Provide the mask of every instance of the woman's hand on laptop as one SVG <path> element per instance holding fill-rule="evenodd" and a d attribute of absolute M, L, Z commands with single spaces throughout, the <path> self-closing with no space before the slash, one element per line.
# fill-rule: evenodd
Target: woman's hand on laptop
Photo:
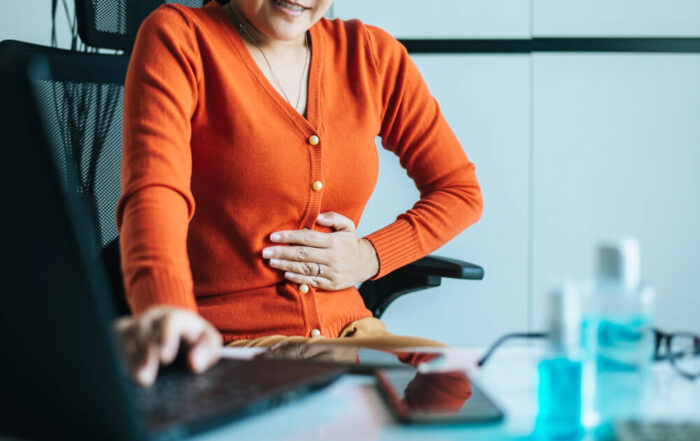
<path fill-rule="evenodd" d="M 221 334 L 212 325 L 199 315 L 186 309 L 169 306 L 155 306 L 135 316 L 124 317 L 118 320 L 115 325 L 126 359 L 131 377 L 140 385 L 147 386 L 154 382 L 161 364 L 166 365 L 171 364 L 176 358 L 181 348 L 186 356 L 187 364 L 192 372 L 200 374 L 218 361 L 222 342 Z"/>

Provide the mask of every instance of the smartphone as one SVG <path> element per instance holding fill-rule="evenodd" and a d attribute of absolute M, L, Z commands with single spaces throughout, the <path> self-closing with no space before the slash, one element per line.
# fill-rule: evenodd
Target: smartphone
<path fill-rule="evenodd" d="M 378 370 L 376 374 L 377 384 L 392 411 L 401 422 L 414 424 L 437 423 L 494 423 L 503 420 L 503 413 L 496 405 L 468 376 L 465 371 L 459 370 L 421 373 L 417 371 L 397 370 Z"/>

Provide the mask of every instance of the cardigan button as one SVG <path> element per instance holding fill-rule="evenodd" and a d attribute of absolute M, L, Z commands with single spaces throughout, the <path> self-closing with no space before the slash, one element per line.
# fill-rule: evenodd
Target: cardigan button
<path fill-rule="evenodd" d="M 313 146 L 315 146 L 319 144 L 320 140 L 320 138 L 316 135 L 311 135 L 308 139 L 308 143 Z"/>
<path fill-rule="evenodd" d="M 321 181 L 315 181 L 314 183 L 313 181 L 312 187 L 314 191 L 320 191 L 323 187 L 323 185 Z"/>
<path fill-rule="evenodd" d="M 300 284 L 298 288 L 301 293 L 304 294 L 308 293 L 309 291 L 309 286 L 306 284 Z"/>
<path fill-rule="evenodd" d="M 310 333 L 311 337 L 319 337 L 321 334 L 320 330 L 318 329 L 313 329 Z"/>

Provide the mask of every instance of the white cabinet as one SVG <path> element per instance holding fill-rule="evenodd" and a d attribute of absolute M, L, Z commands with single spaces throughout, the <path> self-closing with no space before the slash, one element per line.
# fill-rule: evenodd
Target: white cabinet
<path fill-rule="evenodd" d="M 336 0 L 332 7 L 332 16 L 344 19 L 357 18 L 368 24 L 379 26 L 398 38 L 528 38 L 530 34 L 529 2 L 525 0 L 441 0 L 429 2 L 416 0 Z"/>
<path fill-rule="evenodd" d="M 695 0 L 533 0 L 533 36 L 586 36 L 615 37 L 674 37 L 700 36 L 700 1 Z"/>
<path fill-rule="evenodd" d="M 587 278 L 593 274 L 594 248 L 599 239 L 626 234 L 635 235 L 641 239 L 643 279 L 658 289 L 656 325 L 669 330 L 700 330 L 698 315 L 700 308 L 700 191 L 700 55 L 612 54 L 537 54 L 533 56 L 533 180 L 533 238 L 534 324 L 543 325 L 544 297 L 547 286 L 561 277 Z"/>
<path fill-rule="evenodd" d="M 527 328 L 528 189 L 530 60 L 528 56 L 445 56 L 423 55 L 413 57 L 470 159 L 474 162 L 485 200 L 484 215 L 478 223 L 451 241 L 435 253 L 477 263 L 485 267 L 486 275 L 484 281 L 454 281 L 443 278 L 443 286 L 400 298 L 388 310 L 384 317 L 390 332 L 434 338 L 452 345 L 486 346 L 506 330 L 523 330 Z M 418 193 L 393 154 L 380 148 L 380 174 L 377 186 L 359 227 L 361 233 L 366 234 L 391 222 L 417 200 Z"/>

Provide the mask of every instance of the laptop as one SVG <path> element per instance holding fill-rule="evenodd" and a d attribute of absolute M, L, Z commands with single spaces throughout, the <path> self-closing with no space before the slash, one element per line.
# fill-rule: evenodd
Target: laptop
<path fill-rule="evenodd" d="M 180 438 L 279 404 L 325 386 L 342 374 L 344 368 L 280 360 L 223 360 L 204 374 L 196 376 L 176 367 L 164 369 L 153 387 L 138 388 L 127 377 L 111 325 L 115 314 L 102 263 L 90 254 L 91 228 L 84 203 L 77 195 L 64 190 L 26 69 L 49 69 L 39 56 L 28 62 L 11 62 L 4 53 L 0 65 L 0 86 L 6 89 L 0 109 L 0 182 L 3 210 L 0 220 L 3 301 L 0 305 L 0 360 L 0 436 L 13 435 L 25 438 L 88 440 L 143 440 Z"/>

